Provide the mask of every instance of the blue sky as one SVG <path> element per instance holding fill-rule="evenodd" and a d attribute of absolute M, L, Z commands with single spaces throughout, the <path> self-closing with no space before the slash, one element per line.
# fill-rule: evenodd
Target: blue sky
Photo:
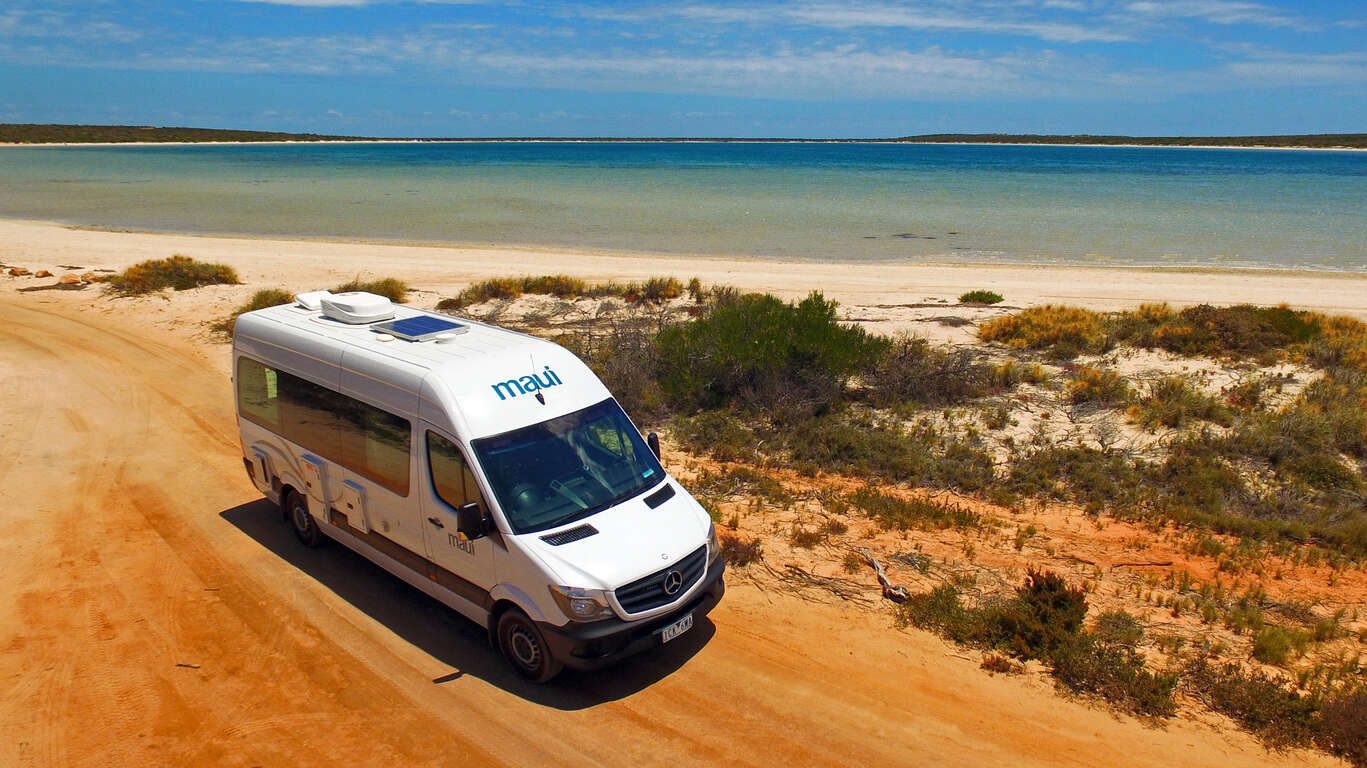
<path fill-rule="evenodd" d="M 1367 132 L 1367 1 L 1284 3 L 1231 0 L 929 0 L 925 2 L 525 2 L 341 0 L 262 0 L 167 2 L 142 0 L 7 0 L 0 8 L 0 122 L 129 123 L 399 136 L 892 136 L 937 132 L 1196 134 Z"/>

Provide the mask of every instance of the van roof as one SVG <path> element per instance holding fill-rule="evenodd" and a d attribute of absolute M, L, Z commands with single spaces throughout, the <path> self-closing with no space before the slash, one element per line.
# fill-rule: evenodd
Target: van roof
<path fill-rule="evenodd" d="M 591 405 L 611 395 L 578 357 L 553 342 L 489 324 L 395 304 L 393 321 L 430 317 L 462 324 L 453 338 L 412 341 L 377 332 L 378 323 L 347 324 L 325 316 L 323 312 L 291 303 L 239 315 L 234 333 L 234 347 L 261 354 L 260 344 L 302 354 L 321 364 L 362 372 L 367 380 L 406 391 L 424 402 L 422 416 L 438 426 L 448 427 L 470 439 L 503 432 Z M 320 350 L 330 350 L 333 360 L 318 360 Z M 278 353 L 263 356 L 284 364 Z M 442 413 L 428 413 L 427 403 L 437 407 Z M 536 400 L 539 391 L 546 402 Z"/>

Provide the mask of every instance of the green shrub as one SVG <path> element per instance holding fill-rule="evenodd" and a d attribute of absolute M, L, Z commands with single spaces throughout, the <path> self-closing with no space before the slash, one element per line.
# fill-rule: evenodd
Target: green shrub
<path fill-rule="evenodd" d="M 954 405 L 987 394 L 993 385 L 994 369 L 980 360 L 978 355 L 967 349 L 954 350 L 934 347 L 925 339 L 903 334 L 893 340 L 890 347 L 861 378 L 873 402 L 881 406 L 893 406 L 906 403 L 928 406 Z"/>
<path fill-rule="evenodd" d="M 1070 401 L 1076 404 L 1091 403 L 1107 407 L 1123 404 L 1129 397 L 1129 386 L 1127 381 L 1114 371 L 1086 366 L 1079 366 L 1074 373 L 1074 378 L 1067 386 L 1067 391 Z"/>
<path fill-rule="evenodd" d="M 872 487 L 864 487 L 845 498 L 851 505 L 873 518 L 881 528 L 902 530 L 955 528 L 964 529 L 980 527 L 982 522 L 978 514 L 967 508 L 957 504 L 939 502 L 932 499 L 920 498 L 904 499 L 886 494 Z"/>
<path fill-rule="evenodd" d="M 641 299 L 648 302 L 659 303 L 671 300 L 680 297 L 684 290 L 683 284 L 677 279 L 673 277 L 652 277 L 645 282 L 640 291 Z"/>
<path fill-rule="evenodd" d="M 1127 413 L 1131 420 L 1150 430 L 1160 427 L 1179 428 L 1194 420 L 1201 420 L 1229 427 L 1233 420 L 1230 411 L 1218 400 L 1195 389 L 1185 380 L 1179 377 L 1166 377 L 1151 384 L 1147 394 L 1139 398 Z"/>
<path fill-rule="evenodd" d="M 967 292 L 959 296 L 959 302 L 963 304 L 987 304 L 987 305 L 999 303 L 1005 299 L 999 294 L 989 290 L 978 289 Z"/>
<path fill-rule="evenodd" d="M 1017 588 L 1016 599 L 1004 605 L 998 620 L 1003 647 L 1012 653 L 1023 658 L 1050 659 L 1055 651 L 1071 641 L 1082 628 L 1087 609 L 1085 594 L 1081 588 L 1070 587 L 1062 577 L 1052 572 L 1041 572 L 1030 568 L 1025 584 Z"/>
<path fill-rule="evenodd" d="M 760 408 L 780 419 L 800 420 L 828 409 L 840 395 L 847 378 L 879 357 L 889 343 L 855 326 L 842 324 L 836 320 L 836 305 L 815 292 L 799 304 L 786 303 L 773 296 L 756 294 L 743 295 L 734 304 L 718 304 L 709 315 L 686 325 L 666 327 L 656 338 L 659 361 L 657 377 L 672 403 L 681 409 L 713 408 L 731 404 Z"/>
<path fill-rule="evenodd" d="M 726 532 L 719 532 L 719 541 L 722 555 L 729 566 L 745 566 L 763 558 L 763 553 L 762 541 L 757 538 L 745 538 L 739 535 Z"/>
<path fill-rule="evenodd" d="M 1319 727 L 1319 700 L 1287 689 L 1280 682 L 1260 672 L 1245 672 L 1235 662 L 1217 668 L 1201 657 L 1185 669 L 1182 682 L 1212 709 L 1233 718 L 1267 745 L 1276 748 L 1307 745 L 1311 741 Z"/>
<path fill-rule="evenodd" d="M 1121 609 L 1115 609 L 1099 614 L 1094 623 L 1093 631 L 1097 638 L 1108 645 L 1125 648 L 1134 648 L 1143 640 L 1144 630 L 1142 623 L 1132 615 Z"/>
<path fill-rule="evenodd" d="M 1177 673 L 1156 674 L 1146 669 L 1143 656 L 1130 648 L 1113 646 L 1084 633 L 1070 639 L 1052 652 L 1052 674 L 1061 686 L 1075 693 L 1090 693 L 1100 696 L 1112 704 L 1141 715 L 1166 718 L 1175 715 L 1177 707 L 1174 694 L 1178 680 Z"/>
<path fill-rule="evenodd" d="M 1297 312 L 1284 307 L 1261 307 L 1242 305 L 1219 308 L 1208 305 L 1199 305 L 1184 309 L 1174 318 L 1157 329 L 1154 338 L 1157 346 L 1179 354 L 1233 357 L 1248 355 L 1264 355 L 1270 352 L 1284 350 L 1294 344 L 1306 342 L 1320 334 L 1319 322 L 1309 313 Z"/>
<path fill-rule="evenodd" d="M 582 359 L 605 384 L 625 410 L 639 426 L 653 424 L 664 418 L 669 411 L 659 384 L 654 375 L 656 364 L 656 352 L 651 331 L 644 322 L 614 321 L 607 324 L 606 329 L 598 332 L 563 336 L 555 339 Z"/>
<path fill-rule="evenodd" d="M 1321 726 L 1317 741 L 1323 749 L 1345 758 L 1357 766 L 1367 766 L 1367 687 L 1349 691 L 1342 691 L 1330 696 L 1323 704 Z"/>
<path fill-rule="evenodd" d="M 207 285 L 222 284 L 240 284 L 237 274 L 233 268 L 221 264 L 198 262 L 187 256 L 177 254 L 165 259 L 144 261 L 129 267 L 121 273 L 111 275 L 105 282 L 108 291 L 121 296 L 140 295 L 168 288 L 180 291 Z"/>
<path fill-rule="evenodd" d="M 1053 356 L 1060 359 L 1068 359 L 1084 351 L 1102 351 L 1108 343 L 1108 331 L 1113 321 L 1102 313 L 1073 307 L 1054 305 L 1043 305 L 1029 308 L 1019 313 L 994 319 L 982 324 L 979 329 L 979 337 L 984 341 L 1004 343 L 1013 348 L 1047 350 Z"/>
<path fill-rule="evenodd" d="M 675 435 L 686 448 L 702 454 L 709 454 L 720 461 L 753 460 L 757 458 L 758 438 L 754 430 L 736 415 L 728 411 L 705 411 L 692 416 L 676 416 L 672 422 L 672 428 Z"/>
<path fill-rule="evenodd" d="M 1252 652 L 1252 656 L 1259 661 L 1268 664 L 1283 665 L 1291 654 L 1296 643 L 1296 638 L 1286 630 L 1276 626 L 1267 626 L 1255 635 Z"/>
<path fill-rule="evenodd" d="M 214 324 L 214 330 L 231 337 L 237 317 L 243 313 L 280 305 L 292 303 L 294 299 L 293 294 L 282 288 L 268 288 L 256 291 L 249 300 L 235 309 L 232 314 Z"/>
<path fill-rule="evenodd" d="M 357 277 L 334 288 L 333 292 L 337 293 L 356 292 L 367 292 L 385 297 L 396 303 L 405 303 L 410 289 L 407 283 L 397 278 L 390 277 L 364 281 Z"/>
<path fill-rule="evenodd" d="M 949 583 L 934 588 L 931 592 L 914 595 L 897 609 L 898 623 L 935 631 L 956 643 L 972 645 L 990 644 L 992 633 L 981 612 L 965 608 L 960 602 L 958 589 Z"/>
<path fill-rule="evenodd" d="M 1097 504 L 1105 507 L 1134 504 L 1142 487 L 1142 476 L 1135 466 L 1117 454 L 1084 447 L 1068 446 L 1050 446 L 1025 455 L 1013 464 L 1005 481 L 1007 489 L 1021 496 L 1071 500 L 1084 504 Z"/>

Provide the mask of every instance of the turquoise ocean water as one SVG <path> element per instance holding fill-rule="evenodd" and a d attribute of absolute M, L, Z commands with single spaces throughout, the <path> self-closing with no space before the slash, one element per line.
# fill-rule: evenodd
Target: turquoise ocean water
<path fill-rule="evenodd" d="M 1239 267 L 1367 271 L 1367 153 L 1353 152 L 1101 147 L 730 143 L 494 143 L 0 148 L 0 216 L 87 225 L 164 231 L 569 247 L 645 252 L 876 262 L 969 262 Z M 553 264 L 517 266 L 542 272 Z"/>

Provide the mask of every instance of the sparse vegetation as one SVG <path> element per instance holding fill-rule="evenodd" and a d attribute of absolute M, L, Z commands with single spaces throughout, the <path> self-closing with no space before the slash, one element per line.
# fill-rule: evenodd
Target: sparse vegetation
<path fill-rule="evenodd" d="M 214 330 L 231 337 L 236 320 L 239 315 L 248 312 L 293 302 L 293 294 L 285 289 L 277 288 L 268 288 L 256 291 L 249 300 L 238 307 L 227 317 L 217 322 L 213 326 Z"/>
<path fill-rule="evenodd" d="M 960 505 L 940 502 L 926 498 L 905 499 L 886 494 L 874 487 L 865 487 L 854 492 L 847 499 L 852 506 L 873 518 L 882 528 L 902 530 L 946 528 L 975 528 L 981 525 L 981 518 L 969 509 Z"/>
<path fill-rule="evenodd" d="M 169 288 L 180 291 L 208 285 L 223 284 L 233 285 L 241 283 L 234 268 L 220 264 L 199 262 L 188 256 L 177 254 L 165 259 L 144 261 L 129 267 L 122 272 L 112 275 L 104 282 L 108 291 L 121 296 L 141 295 Z"/>
<path fill-rule="evenodd" d="M 371 280 L 362 280 L 357 277 L 332 289 L 334 293 L 356 292 L 357 291 L 370 293 L 386 297 L 396 303 L 403 303 L 407 301 L 407 293 L 411 290 L 406 282 L 397 278 L 390 277 Z"/>
<path fill-rule="evenodd" d="M 963 304 L 980 304 L 989 305 L 1002 302 L 1005 299 L 999 294 L 989 290 L 977 289 L 965 293 L 959 296 L 959 302 Z"/>

